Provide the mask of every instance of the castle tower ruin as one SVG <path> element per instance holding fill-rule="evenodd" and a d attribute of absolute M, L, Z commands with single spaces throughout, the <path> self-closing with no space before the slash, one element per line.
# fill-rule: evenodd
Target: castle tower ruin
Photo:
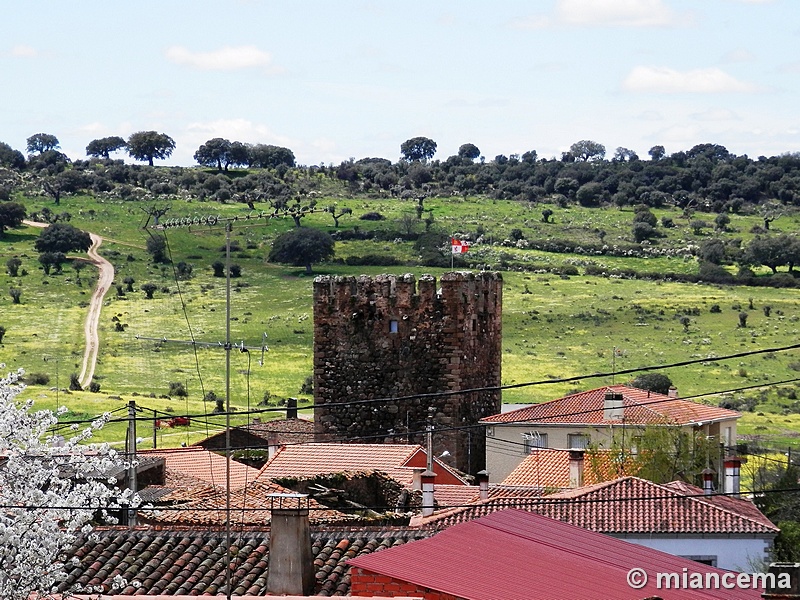
<path fill-rule="evenodd" d="M 425 444 L 425 431 L 432 414 L 434 453 L 450 452 L 449 463 L 464 472 L 475 473 L 485 468 L 485 435 L 476 425 L 481 418 L 500 412 L 501 398 L 499 389 L 459 393 L 462 389 L 495 388 L 501 385 L 501 333 L 502 279 L 499 273 L 454 272 L 441 275 L 438 288 L 435 277 L 424 275 L 417 282 L 413 275 L 367 277 L 317 277 L 314 282 L 314 382 L 315 426 L 318 439 L 375 442 L 389 441 Z"/>

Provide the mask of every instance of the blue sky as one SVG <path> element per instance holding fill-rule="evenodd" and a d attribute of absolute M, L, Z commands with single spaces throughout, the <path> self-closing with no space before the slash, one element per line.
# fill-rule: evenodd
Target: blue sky
<path fill-rule="evenodd" d="M 800 10 L 796 0 L 668 0 L 388 1 L 280 2 L 265 0 L 140 0 L 136 2 L 27 0 L 6 5 L 0 25 L 0 140 L 24 152 L 26 138 L 37 132 L 54 133 L 71 159 L 85 158 L 85 146 L 95 138 L 153 129 L 169 134 L 178 145 L 171 159 L 160 164 L 192 165 L 196 147 L 212 137 L 290 147 L 301 164 L 333 163 L 372 155 L 397 161 L 403 140 L 427 135 L 438 143 L 436 158 L 445 159 L 466 142 L 475 143 L 487 159 L 536 149 L 540 157 L 557 157 L 575 141 L 589 139 L 605 145 L 609 159 L 618 146 L 633 149 L 644 159 L 652 145 L 663 145 L 669 154 L 703 143 L 721 144 L 735 154 L 771 156 L 800 150 Z"/>

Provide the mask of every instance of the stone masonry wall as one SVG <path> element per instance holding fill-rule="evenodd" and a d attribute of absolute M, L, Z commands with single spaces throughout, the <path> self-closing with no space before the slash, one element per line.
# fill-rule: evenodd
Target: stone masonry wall
<path fill-rule="evenodd" d="M 394 441 L 424 444 L 429 411 L 433 414 L 435 454 L 450 451 L 450 463 L 462 470 L 473 473 L 485 467 L 485 438 L 480 428 L 472 428 L 481 418 L 500 412 L 499 390 L 460 394 L 460 390 L 499 386 L 501 382 L 501 341 L 502 279 L 499 274 L 454 272 L 441 275 L 438 291 L 435 277 L 424 275 L 417 282 L 413 275 L 366 277 L 317 277 L 314 282 L 314 380 L 315 424 L 318 439 L 358 440 L 368 442 Z M 359 402 L 377 399 L 388 399 L 381 402 Z M 427 396 L 442 392 L 451 394 Z"/>

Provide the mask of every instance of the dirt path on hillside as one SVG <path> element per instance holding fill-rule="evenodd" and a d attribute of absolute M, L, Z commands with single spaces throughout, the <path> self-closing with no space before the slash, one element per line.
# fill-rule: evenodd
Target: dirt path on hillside
<path fill-rule="evenodd" d="M 99 272 L 97 284 L 91 298 L 89 309 L 84 326 L 85 347 L 79 381 L 81 386 L 85 388 L 89 386 L 94 375 L 99 348 L 99 335 L 98 330 L 100 315 L 104 298 L 113 283 L 115 272 L 113 265 L 99 254 L 98 250 L 103 241 L 102 237 L 94 233 L 90 233 L 92 244 L 87 253 L 89 259 L 78 258 L 98 267 Z M 24 224 L 35 227 L 44 228 L 48 227 L 49 223 L 36 222 L 25 220 Z"/>

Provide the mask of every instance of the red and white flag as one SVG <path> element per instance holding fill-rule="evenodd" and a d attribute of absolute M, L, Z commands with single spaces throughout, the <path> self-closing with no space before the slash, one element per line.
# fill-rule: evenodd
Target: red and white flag
<path fill-rule="evenodd" d="M 469 246 L 466 242 L 453 238 L 451 238 L 451 246 L 452 254 L 462 254 L 468 252 Z"/>

